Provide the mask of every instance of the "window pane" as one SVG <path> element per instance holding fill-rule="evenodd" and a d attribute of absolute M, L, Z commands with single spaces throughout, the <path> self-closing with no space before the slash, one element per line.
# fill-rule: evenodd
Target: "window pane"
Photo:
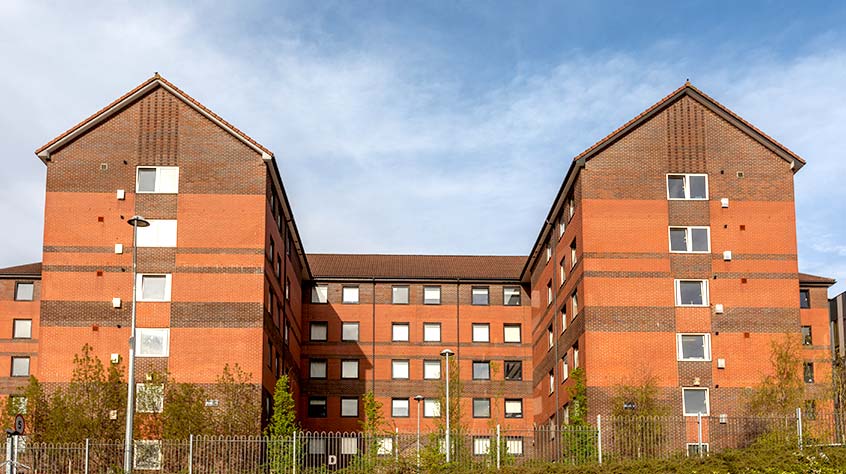
<path fill-rule="evenodd" d="M 669 197 L 675 199 L 685 199 L 684 181 L 684 176 L 668 176 L 668 187 Z"/>
<path fill-rule="evenodd" d="M 164 385 L 160 384 L 152 384 L 138 383 L 136 386 L 136 397 L 137 401 L 136 408 L 136 412 L 143 413 L 162 413 L 164 397 Z"/>
<path fill-rule="evenodd" d="M 327 323 L 311 323 L 310 328 L 310 339 L 313 341 L 326 341 L 327 339 L 328 328 Z"/>
<path fill-rule="evenodd" d="M 409 340 L 409 327 L 408 323 L 394 323 L 392 326 L 392 340 L 401 342 Z"/>
<path fill-rule="evenodd" d="M 692 251 L 697 252 L 706 252 L 709 250 L 708 237 L 709 232 L 708 229 L 700 228 L 694 228 L 690 230 L 691 234 L 692 246 Z"/>
<path fill-rule="evenodd" d="M 489 288 L 472 288 L 472 305 L 485 305 L 489 304 Z"/>
<path fill-rule="evenodd" d="M 355 360 L 343 360 L 342 363 L 342 370 L 341 377 L 347 379 L 357 379 L 359 376 L 359 361 Z"/>
<path fill-rule="evenodd" d="M 342 455 L 354 455 L 358 454 L 358 439 L 355 437 L 345 437 L 341 438 L 340 451 Z"/>
<path fill-rule="evenodd" d="M 691 199 L 705 199 L 707 196 L 706 176 L 689 176 L 690 196 Z"/>
<path fill-rule="evenodd" d="M 429 342 L 437 342 L 441 340 L 441 325 L 433 323 L 424 324 L 424 341 Z"/>
<path fill-rule="evenodd" d="M 801 329 L 803 345 L 812 345 L 812 331 L 810 326 L 802 326 Z"/>
<path fill-rule="evenodd" d="M 409 361 L 405 360 L 392 360 L 392 378 L 397 379 L 409 379 Z"/>
<path fill-rule="evenodd" d="M 342 299 L 343 303 L 359 303 L 359 287 L 343 287 L 342 292 Z"/>
<path fill-rule="evenodd" d="M 682 359 L 706 359 L 705 342 L 705 335 L 681 335 L 682 355 Z"/>
<path fill-rule="evenodd" d="M 473 362 L 473 380 L 486 380 L 490 379 L 490 363 L 485 361 L 486 362 Z"/>
<path fill-rule="evenodd" d="M 473 418 L 490 418 L 490 399 L 473 399 Z"/>
<path fill-rule="evenodd" d="M 31 338 L 32 332 L 31 330 L 32 326 L 32 321 L 27 319 L 28 320 L 14 320 L 13 325 L 13 338 Z"/>
<path fill-rule="evenodd" d="M 707 390 L 703 389 L 683 389 L 683 393 L 684 415 L 696 415 L 698 414 L 707 415 Z"/>
<path fill-rule="evenodd" d="M 504 366 L 504 376 L 505 380 L 522 380 L 522 361 L 505 361 Z"/>
<path fill-rule="evenodd" d="M 486 437 L 474 437 L 473 440 L 473 454 L 479 456 L 488 455 L 490 451 L 490 446 L 491 442 L 490 438 Z"/>
<path fill-rule="evenodd" d="M 358 398 L 341 398 L 341 416 L 348 417 L 358 417 Z"/>
<path fill-rule="evenodd" d="M 679 281 L 680 297 L 680 305 L 703 305 L 704 301 L 702 289 L 702 282 L 696 281 Z"/>
<path fill-rule="evenodd" d="M 423 413 L 424 417 L 435 418 L 440 417 L 440 404 L 439 400 L 435 399 L 424 399 L 423 404 Z"/>
<path fill-rule="evenodd" d="M 12 357 L 12 367 L 11 376 L 17 376 L 24 377 L 30 375 L 30 359 L 27 357 Z"/>
<path fill-rule="evenodd" d="M 328 285 L 318 285 L 312 288 L 312 303 L 328 303 Z"/>
<path fill-rule="evenodd" d="M 141 275 L 141 300 L 149 300 L 162 301 L 166 300 L 166 285 L 167 277 L 164 275 Z"/>
<path fill-rule="evenodd" d="M 670 228 L 670 237 L 671 251 L 676 251 L 683 252 L 687 251 L 687 233 L 685 228 Z"/>
<path fill-rule="evenodd" d="M 504 305 L 511 306 L 519 306 L 521 302 L 520 301 L 520 289 L 512 287 L 505 287 L 504 290 Z"/>
<path fill-rule="evenodd" d="M 485 324 L 472 324 L 472 342 L 489 342 L 489 325 Z"/>
<path fill-rule="evenodd" d="M 168 355 L 168 347 L 169 329 L 150 329 L 146 328 L 142 329 L 137 329 L 138 349 L 138 356 L 155 357 L 164 357 Z"/>
<path fill-rule="evenodd" d="M 406 399 L 392 399 L 392 417 L 409 417 L 409 401 Z"/>
<path fill-rule="evenodd" d="M 803 366 L 804 378 L 805 383 L 814 383 L 814 364 L 811 362 L 805 362 Z"/>
<path fill-rule="evenodd" d="M 521 325 L 504 325 L 504 342 L 511 343 L 517 343 L 521 342 Z"/>
<path fill-rule="evenodd" d="M 342 328 L 342 341 L 358 341 L 359 337 L 359 323 L 343 323 Z"/>
<path fill-rule="evenodd" d="M 326 373 L 327 365 L 326 361 L 310 361 L 310 378 L 320 378 L 318 379 L 326 378 Z"/>
<path fill-rule="evenodd" d="M 424 304 L 440 304 L 440 299 L 441 287 L 424 287 Z"/>
<path fill-rule="evenodd" d="M 33 300 L 34 294 L 34 283 L 17 283 L 16 287 L 15 300 L 20 301 L 29 301 Z"/>
<path fill-rule="evenodd" d="M 409 304 L 409 288 L 404 286 L 396 286 L 392 288 L 392 304 Z"/>
<path fill-rule="evenodd" d="M 522 437 L 506 437 L 506 450 L 508 454 L 517 456 L 521 456 L 523 453 L 523 441 Z"/>
<path fill-rule="evenodd" d="M 438 360 L 424 360 L 424 379 L 440 379 L 441 366 L 441 362 Z"/>
<path fill-rule="evenodd" d="M 137 234 L 137 247 L 175 247 L 177 242 L 177 220 L 163 220 L 149 219 L 149 227 L 138 227 Z"/>
<path fill-rule="evenodd" d="M 805 309 L 810 308 L 810 297 L 809 290 L 800 290 L 800 308 L 804 308 Z"/>
<path fill-rule="evenodd" d="M 139 168 L 138 171 L 137 183 L 138 187 L 137 191 L 142 192 L 155 192 L 156 172 L 156 168 Z"/>
<path fill-rule="evenodd" d="M 517 399 L 511 400 L 505 399 L 505 418 L 522 418 L 522 400 Z"/>
<path fill-rule="evenodd" d="M 327 404 L 325 398 L 310 398 L 308 408 L 308 417 L 323 418 L 327 416 Z"/>

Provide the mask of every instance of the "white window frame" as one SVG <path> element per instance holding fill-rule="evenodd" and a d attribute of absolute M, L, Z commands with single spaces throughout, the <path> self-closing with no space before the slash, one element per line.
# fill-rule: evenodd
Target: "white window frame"
<path fill-rule="evenodd" d="M 141 194 L 177 194 L 179 187 L 179 167 L 165 166 L 136 166 L 136 193 Z M 155 170 L 154 191 L 140 191 L 140 181 L 139 177 L 141 169 L 151 169 Z"/>
<path fill-rule="evenodd" d="M 688 457 L 693 456 L 699 456 L 698 448 L 700 444 L 695 442 L 690 443 L 686 443 L 686 454 Z M 701 445 L 703 448 L 703 455 L 708 455 L 710 451 L 709 443 L 701 443 Z M 697 447 L 697 452 L 691 454 L 691 448 Z"/>
<path fill-rule="evenodd" d="M 343 322 L 342 325 L 341 340 L 344 342 L 355 342 L 359 340 L 360 336 L 360 322 Z M 348 338 L 346 335 L 346 329 L 355 327 L 356 338 Z"/>
<path fill-rule="evenodd" d="M 684 397 L 685 391 L 704 391 L 706 396 L 705 397 L 705 408 L 706 412 L 701 415 L 704 416 L 710 416 L 710 394 L 708 388 L 700 387 L 682 387 L 682 393 L 683 415 L 686 416 L 697 416 L 699 413 L 689 413 L 685 404 Z"/>
<path fill-rule="evenodd" d="M 393 322 L 391 327 L 392 329 L 392 342 L 410 342 L 410 324 L 406 322 Z M 398 329 L 402 330 L 403 327 L 405 332 L 403 336 L 402 332 L 398 333 Z"/>
<path fill-rule="evenodd" d="M 523 399 L 504 399 L 504 418 L 523 418 Z M 509 412 L 509 404 L 512 408 L 516 405 L 519 406 L 519 411 L 513 411 Z"/>
<path fill-rule="evenodd" d="M 670 253 L 689 253 L 706 254 L 711 252 L 710 227 L 708 226 L 668 226 L 668 247 Z M 695 229 L 704 229 L 707 233 L 707 250 L 702 250 L 696 251 L 692 250 L 693 245 L 692 232 L 690 232 Z M 685 231 L 686 250 L 672 250 L 672 239 L 671 234 L 673 229 L 684 229 Z"/>
<path fill-rule="evenodd" d="M 423 304 L 430 305 L 440 305 L 442 298 L 442 291 L 440 286 L 423 286 Z M 433 298 L 427 300 L 428 295 L 426 294 L 433 291 L 437 291 L 437 301 Z"/>
<path fill-rule="evenodd" d="M 441 380 L 441 360 L 430 359 L 432 360 L 423 360 L 423 380 Z M 437 367 L 437 377 L 431 377 L 427 375 L 427 367 L 430 368 Z"/>
<path fill-rule="evenodd" d="M 136 383 L 136 411 L 138 413 L 160 413 L 163 411 L 164 397 L 164 385 L 160 383 L 159 384 L 141 383 Z M 148 406 L 146 402 L 152 402 Z M 152 410 L 150 407 L 152 404 Z"/>
<path fill-rule="evenodd" d="M 677 307 L 707 307 L 710 305 L 709 300 L 709 280 L 705 279 L 674 279 L 675 291 L 675 302 Z M 700 282 L 700 288 L 702 292 L 702 304 L 682 304 L 681 297 L 681 282 Z"/>
<path fill-rule="evenodd" d="M 486 306 L 490 305 L 490 287 L 484 286 L 486 287 L 471 287 L 471 305 L 478 306 Z M 484 303 L 476 303 L 475 298 L 478 294 L 479 296 L 484 295 L 485 301 Z"/>
<path fill-rule="evenodd" d="M 668 200 L 682 201 L 687 200 L 702 201 L 706 201 L 710 199 L 709 178 L 708 174 L 698 173 L 667 173 L 665 178 L 666 194 Z M 690 198 L 690 176 L 705 176 L 705 198 Z M 684 182 L 685 198 L 674 198 L 670 197 L 669 184 L 669 176 L 680 176 L 684 177 Z"/>
<path fill-rule="evenodd" d="M 709 333 L 677 333 L 677 361 L 711 361 L 711 339 Z M 705 358 L 685 358 L 683 354 L 682 336 L 700 336 L 704 337 L 704 346 Z"/>
<path fill-rule="evenodd" d="M 554 393 L 555 389 L 555 377 L 554 370 L 548 372 L 548 382 L 549 388 L 548 392 L 550 395 Z"/>
<path fill-rule="evenodd" d="M 517 323 L 505 323 L 503 326 L 503 343 L 522 343 L 522 328 L 521 324 Z M 509 337 L 509 328 L 513 331 L 516 330 L 516 339 L 513 338 L 513 334 Z"/>
<path fill-rule="evenodd" d="M 491 443 L 491 438 L 488 436 L 473 436 L 473 456 L 486 456 L 490 453 Z"/>
<path fill-rule="evenodd" d="M 311 304 L 324 304 L 328 303 L 328 284 L 316 284 L 312 289 Z"/>
<path fill-rule="evenodd" d="M 423 323 L 423 342 L 441 342 L 441 323 Z M 436 330 L 436 337 L 431 337 L 435 335 L 429 333 Z"/>
<path fill-rule="evenodd" d="M 523 456 L 524 450 L 524 442 L 523 437 L 515 436 L 505 436 L 506 444 L 506 453 L 512 456 Z"/>
<path fill-rule="evenodd" d="M 391 365 L 391 375 L 393 380 L 406 380 L 410 378 L 410 360 L 406 359 L 393 359 Z"/>
<path fill-rule="evenodd" d="M 326 379 L 328 375 L 328 361 L 325 359 L 314 359 L 309 361 L 309 379 Z"/>
<path fill-rule="evenodd" d="M 359 304 L 360 298 L 360 290 L 359 286 L 348 285 L 342 287 L 342 304 Z"/>
<path fill-rule="evenodd" d="M 163 357 L 169 357 L 170 335 L 170 328 L 136 328 L 136 353 L 137 357 L 148 357 L 152 358 Z M 148 333 L 151 335 L 157 334 L 161 337 L 163 337 L 163 349 L 162 353 L 148 353 L 144 351 L 142 342 L 144 333 Z"/>
<path fill-rule="evenodd" d="M 35 286 L 34 282 L 28 281 L 20 281 L 15 283 L 14 297 L 14 301 L 33 301 L 35 296 Z M 29 287 L 30 289 L 29 298 L 19 298 L 20 287 Z"/>
<path fill-rule="evenodd" d="M 490 323 L 472 323 L 471 326 L 472 342 L 477 343 L 490 343 Z M 484 328 L 485 332 L 484 340 L 480 338 L 477 338 L 477 329 L 481 329 Z"/>
<path fill-rule="evenodd" d="M 136 297 L 138 302 L 166 302 L 171 301 L 172 281 L 172 274 L 158 273 L 137 273 L 136 288 L 137 292 Z M 148 298 L 144 298 L 144 281 L 145 277 L 164 277 L 165 281 L 164 294 L 162 299 Z"/>
<path fill-rule="evenodd" d="M 503 289 L 503 306 L 521 306 L 522 302 L 522 298 L 521 291 L 520 287 L 514 286 L 504 286 Z M 517 300 L 517 304 L 509 304 L 509 297 L 507 294 L 508 291 L 516 291 Z"/>
<path fill-rule="evenodd" d="M 178 227 L 178 223 L 176 219 L 148 219 L 150 225 L 146 227 L 137 227 L 137 233 L 136 246 L 139 248 L 171 248 L 177 246 Z"/>
<path fill-rule="evenodd" d="M 360 379 L 360 367 L 359 360 L 355 359 L 342 359 L 341 362 L 341 379 Z M 355 374 L 352 376 L 347 375 L 347 371 Z"/>
<path fill-rule="evenodd" d="M 328 340 L 328 322 L 324 321 L 312 321 L 309 325 L 309 340 L 315 342 L 324 342 Z M 324 328 L 324 338 L 314 338 L 316 328 Z"/>
<path fill-rule="evenodd" d="M 11 377 L 29 377 L 31 374 L 31 358 L 27 356 L 12 356 L 10 362 L 10 373 Z M 26 361 L 26 373 L 16 373 L 16 361 Z"/>

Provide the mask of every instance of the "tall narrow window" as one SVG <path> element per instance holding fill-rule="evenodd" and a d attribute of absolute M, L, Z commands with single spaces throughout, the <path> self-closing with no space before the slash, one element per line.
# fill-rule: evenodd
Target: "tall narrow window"
<path fill-rule="evenodd" d="M 554 325 L 550 324 L 547 330 L 548 350 L 552 349 L 554 345 L 554 333 L 553 326 Z"/>
<path fill-rule="evenodd" d="M 549 262 L 551 258 L 552 254 L 552 246 L 551 244 L 547 244 L 546 249 L 546 262 Z"/>
<path fill-rule="evenodd" d="M 801 291 L 800 289 L 800 308 L 805 309 L 807 309 L 811 307 L 810 302 L 810 291 L 806 289 L 802 289 Z"/>
<path fill-rule="evenodd" d="M 550 280 L 547 285 L 547 303 L 548 305 L 552 304 L 553 298 L 552 281 Z"/>
<path fill-rule="evenodd" d="M 571 318 L 575 319 L 578 314 L 579 305 L 578 304 L 578 296 L 575 290 L 571 297 L 572 312 L 571 317 Z"/>
<path fill-rule="evenodd" d="M 551 394 L 554 392 L 555 388 L 555 377 L 554 370 L 550 370 L 548 374 L 548 393 Z"/>
<path fill-rule="evenodd" d="M 568 321 L 567 308 L 566 301 L 565 304 L 561 307 L 560 311 L 561 325 L 561 333 L 565 332 L 568 326 Z"/>
<path fill-rule="evenodd" d="M 809 384 L 813 384 L 815 380 L 814 379 L 814 362 L 803 362 L 803 374 L 804 382 Z"/>
<path fill-rule="evenodd" d="M 566 258 L 562 258 L 559 263 L 559 286 L 563 286 L 565 284 L 566 278 Z"/>
<path fill-rule="evenodd" d="M 577 262 L 577 251 L 576 240 L 573 240 L 573 241 L 570 246 L 571 266 L 571 268 L 575 267 L 575 266 Z"/>
<path fill-rule="evenodd" d="M 801 328 L 802 340 L 802 344 L 805 345 L 812 345 L 812 330 L 811 326 L 802 326 Z"/>
<path fill-rule="evenodd" d="M 568 379 L 569 377 L 569 366 L 567 358 L 567 354 L 566 354 L 562 357 L 561 362 L 561 373 L 562 383 Z"/>

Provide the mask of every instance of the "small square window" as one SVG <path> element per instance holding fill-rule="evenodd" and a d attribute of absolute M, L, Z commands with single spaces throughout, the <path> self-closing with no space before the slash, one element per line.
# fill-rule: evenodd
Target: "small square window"
<path fill-rule="evenodd" d="M 437 286 L 426 286 L 423 291 L 424 295 L 424 304 L 434 304 L 436 305 L 441 303 L 441 287 Z"/>
<path fill-rule="evenodd" d="M 503 327 L 504 334 L 504 339 L 503 339 L 505 343 L 521 343 L 521 324 L 505 324 Z"/>
<path fill-rule="evenodd" d="M 521 306 L 521 289 L 518 287 L 503 287 L 504 306 Z"/>
<path fill-rule="evenodd" d="M 801 291 L 800 289 L 800 308 L 805 309 L 807 309 L 811 307 L 810 302 L 810 291 L 806 289 L 802 289 Z"/>
<path fill-rule="evenodd" d="M 522 399 L 506 399 L 504 404 L 505 412 L 505 418 L 523 418 L 523 403 Z"/>
<path fill-rule="evenodd" d="M 490 342 L 490 338 L 489 334 L 490 330 L 490 325 L 485 323 L 473 323 L 472 326 L 472 342 Z"/>
<path fill-rule="evenodd" d="M 325 418 L 327 415 L 327 401 L 325 397 L 310 397 L 308 404 L 308 416 L 312 418 Z"/>
<path fill-rule="evenodd" d="M 349 397 L 341 397 L 341 417 L 358 417 L 358 413 L 359 403 L 358 398 Z"/>
<path fill-rule="evenodd" d="M 311 303 L 324 304 L 328 302 L 328 285 L 315 285 L 312 289 Z"/>
<path fill-rule="evenodd" d="M 491 409 L 491 400 L 488 398 L 473 398 L 473 418 L 490 418 L 491 414 L 490 407 Z"/>
<path fill-rule="evenodd" d="M 328 322 L 310 322 L 310 341 L 327 341 L 328 331 Z"/>
<path fill-rule="evenodd" d="M 471 289 L 472 295 L 472 305 L 489 305 L 489 287 L 476 287 Z"/>
<path fill-rule="evenodd" d="M 814 376 L 814 362 L 803 362 L 803 374 L 804 382 L 812 385 L 815 381 Z"/>
<path fill-rule="evenodd" d="M 138 328 L 136 333 L 137 357 L 167 357 L 169 354 L 169 328 L 163 328 L 155 329 L 151 328 Z"/>
<path fill-rule="evenodd" d="M 437 418 L 441 416 L 440 409 L 440 400 L 428 398 L 423 400 L 423 416 L 426 418 Z"/>
<path fill-rule="evenodd" d="M 699 414 L 706 416 L 709 414 L 708 398 L 708 389 L 704 388 L 683 388 L 683 411 L 685 416 L 695 416 Z"/>
<path fill-rule="evenodd" d="M 441 323 L 424 323 L 423 328 L 424 342 L 439 342 L 441 339 Z"/>
<path fill-rule="evenodd" d="M 710 348 L 710 334 L 677 334 L 678 354 L 678 359 L 682 361 L 706 361 L 711 359 Z"/>
<path fill-rule="evenodd" d="M 141 413 L 161 413 L 163 410 L 164 396 L 164 385 L 160 384 L 136 383 L 136 412 Z"/>
<path fill-rule="evenodd" d="M 518 381 L 522 380 L 522 361 L 516 360 L 518 361 L 504 361 L 504 380 Z"/>
<path fill-rule="evenodd" d="M 670 251 L 681 253 L 706 253 L 710 252 L 710 231 L 708 227 L 669 227 L 670 243 Z"/>
<path fill-rule="evenodd" d="M 342 341 L 349 342 L 359 341 L 359 322 L 343 322 L 342 325 Z"/>
<path fill-rule="evenodd" d="M 409 286 L 392 286 L 392 304 L 409 304 Z"/>
<path fill-rule="evenodd" d="M 473 437 L 473 454 L 476 456 L 487 456 L 490 452 L 491 441 L 490 437 Z"/>
<path fill-rule="evenodd" d="M 409 417 L 409 399 L 401 399 L 393 398 L 392 401 L 392 417 L 397 418 L 404 418 Z"/>
<path fill-rule="evenodd" d="M 325 379 L 327 376 L 327 361 L 322 359 L 320 360 L 310 360 L 310 369 L 309 374 L 310 378 L 315 379 Z"/>
<path fill-rule="evenodd" d="M 17 282 L 15 289 L 15 301 L 32 301 L 34 298 L 34 282 Z"/>
<path fill-rule="evenodd" d="M 424 374 L 424 379 L 429 380 L 435 380 L 441 378 L 441 360 L 424 360 L 423 363 Z"/>
<path fill-rule="evenodd" d="M 392 379 L 409 379 L 409 360 L 392 360 Z"/>
<path fill-rule="evenodd" d="M 359 304 L 359 286 L 344 286 L 342 289 L 342 302 L 345 304 Z"/>
<path fill-rule="evenodd" d="M 676 280 L 676 306 L 708 306 L 708 284 L 707 280 Z"/>
<path fill-rule="evenodd" d="M 509 455 L 516 456 L 522 456 L 524 451 L 523 450 L 523 437 L 512 437 L 508 436 L 510 437 L 506 437 L 506 451 Z"/>
<path fill-rule="evenodd" d="M 801 328 L 802 340 L 802 344 L 805 345 L 812 345 L 812 330 L 811 326 L 802 326 Z"/>
<path fill-rule="evenodd" d="M 32 335 L 32 319 L 14 319 L 13 322 L 13 338 L 18 339 L 31 339 Z"/>
<path fill-rule="evenodd" d="M 490 361 L 473 361 L 473 380 L 490 380 Z"/>
<path fill-rule="evenodd" d="M 342 360 L 341 365 L 341 379 L 359 379 L 359 360 Z"/>
<path fill-rule="evenodd" d="M 11 377 L 28 377 L 30 374 L 30 357 L 11 357 Z"/>
<path fill-rule="evenodd" d="M 170 301 L 171 295 L 171 276 L 167 274 L 152 275 L 150 274 L 139 274 L 137 277 L 138 301 L 145 302 L 145 301 L 160 302 Z"/>
<path fill-rule="evenodd" d="M 409 323 L 392 323 L 392 341 L 397 342 L 409 342 Z"/>

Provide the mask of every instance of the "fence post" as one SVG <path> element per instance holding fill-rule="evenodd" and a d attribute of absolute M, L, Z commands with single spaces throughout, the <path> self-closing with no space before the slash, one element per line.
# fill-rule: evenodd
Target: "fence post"
<path fill-rule="evenodd" d="M 597 445 L 598 463 L 601 465 L 603 461 L 602 444 L 602 434 L 601 419 L 601 415 L 597 415 Z"/>
<path fill-rule="evenodd" d="M 194 438 L 193 434 L 189 434 L 189 451 L 188 470 L 188 474 L 193 474 L 193 444 Z"/>
<path fill-rule="evenodd" d="M 496 467 L 499 471 L 501 467 L 501 428 L 500 424 L 496 424 Z"/>
<path fill-rule="evenodd" d="M 398 441 L 399 429 L 397 426 L 395 429 L 394 443 L 395 463 L 396 464 L 398 464 L 399 452 L 399 443 Z"/>
<path fill-rule="evenodd" d="M 702 451 L 702 412 L 696 413 L 696 421 L 698 434 L 699 448 L 699 457 L 701 458 L 704 453 Z"/>
<path fill-rule="evenodd" d="M 12 465 L 11 460 L 12 462 L 12 438 L 7 436 L 6 441 L 6 466 L 5 470 L 6 474 L 11 474 Z"/>
<path fill-rule="evenodd" d="M 797 407 L 796 410 L 797 428 L 798 446 L 801 451 L 803 448 L 803 436 L 802 417 L 802 413 L 801 408 Z"/>
<path fill-rule="evenodd" d="M 85 438 L 85 447 L 84 470 L 84 474 L 89 474 L 89 462 L 90 446 L 90 442 L 89 438 Z"/>

